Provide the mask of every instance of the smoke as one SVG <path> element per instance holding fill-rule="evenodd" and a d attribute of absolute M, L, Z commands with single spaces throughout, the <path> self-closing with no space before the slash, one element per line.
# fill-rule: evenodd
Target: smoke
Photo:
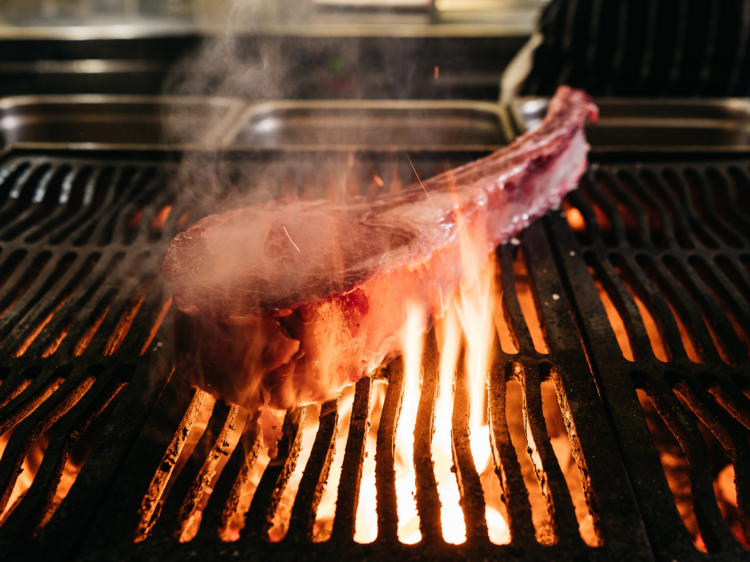
<path fill-rule="evenodd" d="M 430 14 L 324 8 L 309 0 L 236 0 L 229 2 L 195 0 L 196 10 L 212 34 L 174 68 L 164 85 L 163 93 L 172 96 L 238 100 L 247 105 L 270 100 L 311 99 L 424 99 L 449 96 L 450 70 L 443 71 L 438 82 L 435 67 L 449 63 L 456 68 L 464 68 L 466 55 L 455 42 L 425 38 L 355 35 L 352 30 L 380 21 L 427 25 Z M 215 103 L 204 107 L 200 118 L 185 114 L 184 106 L 176 103 L 165 110 L 163 124 L 165 142 L 178 147 L 189 145 L 198 149 L 185 153 L 180 164 L 179 184 L 191 187 L 200 199 L 221 199 L 236 188 L 243 194 L 245 205 L 280 196 L 279 189 L 269 191 L 252 183 L 274 166 L 303 176 L 312 165 L 318 175 L 342 176 L 341 154 L 319 154 L 283 159 L 283 151 L 244 154 L 244 158 L 231 158 L 220 150 L 221 132 L 238 126 L 244 116 L 238 115 L 227 124 L 225 107 Z M 411 116 L 404 111 L 396 117 L 372 113 L 367 123 L 346 124 L 338 131 L 331 123 L 309 120 L 304 131 L 309 144 L 366 145 L 454 143 L 462 137 L 462 131 L 451 130 L 436 133 L 433 122 L 425 121 L 425 114 Z M 263 121 L 275 130 L 255 130 L 254 137 L 236 138 L 246 144 L 285 143 L 283 119 Z M 348 177 L 335 177 L 339 197 L 352 195 Z M 386 182 L 391 174 L 390 164 L 377 172 Z M 367 183 L 373 179 L 373 166 L 365 162 Z M 344 153 L 344 170 L 361 167 L 352 165 Z M 319 30 L 330 30 L 330 36 L 320 36 Z M 347 30 L 342 36 L 336 36 L 336 28 Z M 361 193 L 368 193 L 368 185 L 362 185 Z M 402 165 L 409 164 L 401 154 Z"/>
<path fill-rule="evenodd" d="M 163 93 L 167 96 L 176 96 L 176 102 L 165 106 L 162 117 L 164 143 L 182 151 L 176 183 L 182 189 L 189 189 L 202 204 L 205 212 L 213 212 L 215 203 L 233 196 L 233 206 L 251 205 L 278 196 L 275 190 L 262 189 L 245 181 L 249 176 L 258 177 L 260 169 L 256 158 L 251 172 L 246 160 L 233 159 L 220 151 L 228 131 L 242 119 L 242 110 L 250 103 L 291 97 L 295 84 L 289 73 L 299 64 L 296 53 L 284 48 L 283 43 L 262 33 L 269 26 L 305 21 L 309 3 L 283 1 L 237 0 L 230 3 L 214 2 L 196 2 L 197 9 L 203 12 L 199 17 L 216 32 L 205 38 L 194 52 L 188 54 L 172 69 L 164 84 Z M 200 115 L 186 115 L 185 99 L 200 98 Z"/>

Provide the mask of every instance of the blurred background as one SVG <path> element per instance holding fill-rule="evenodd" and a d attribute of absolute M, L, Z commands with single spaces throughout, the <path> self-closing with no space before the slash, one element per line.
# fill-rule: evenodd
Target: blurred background
<path fill-rule="evenodd" d="M 502 72 L 533 34 L 540 10 L 548 3 L 544 0 L 280 0 L 274 1 L 232 0 L 2 0 L 0 7 L 0 95 L 95 93 L 118 94 L 160 94 L 174 86 L 167 78 L 179 60 L 197 56 L 202 46 L 213 43 L 226 51 L 227 36 L 231 36 L 231 58 L 250 66 L 265 53 L 274 52 L 274 60 L 284 65 L 284 87 L 271 93 L 275 99 L 454 99 L 497 100 Z"/>

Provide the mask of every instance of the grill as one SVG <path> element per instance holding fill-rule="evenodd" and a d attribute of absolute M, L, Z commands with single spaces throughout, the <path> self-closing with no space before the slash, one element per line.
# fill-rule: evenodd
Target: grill
<path fill-rule="evenodd" d="M 169 238 L 206 213 L 226 209 L 241 186 L 260 182 L 275 195 L 296 191 L 305 197 L 339 194 L 371 193 L 414 174 L 402 152 L 338 152 L 225 152 L 230 189 L 209 199 L 177 179 L 176 168 L 162 152 L 11 150 L 0 160 L 0 376 L 0 423 L 7 442 L 0 459 L 0 497 L 9 509 L 0 529 L 0 558 L 77 559 L 322 559 L 327 557 L 423 559 L 704 559 L 678 510 L 663 464 L 665 435 L 651 430 L 662 422 L 684 452 L 693 512 L 702 543 L 715 559 L 749 557 L 719 509 L 713 487 L 717 469 L 709 452 L 714 436 L 736 471 L 739 529 L 750 531 L 743 498 L 747 488 L 748 404 L 746 371 L 750 322 L 750 167 L 741 157 L 650 161 L 631 155 L 596 155 L 579 191 L 568 196 L 563 212 L 554 211 L 497 250 L 497 283 L 502 292 L 502 318 L 487 379 L 487 414 L 493 458 L 489 473 L 476 469 L 469 438 L 469 396 L 457 383 L 451 421 L 453 458 L 467 538 L 460 546 L 444 542 L 431 448 L 438 386 L 439 345 L 434 330 L 426 337 L 421 391 L 414 428 L 415 497 L 422 539 L 414 545 L 400 542 L 394 442 L 404 391 L 404 363 L 397 358 L 372 378 L 358 382 L 346 411 L 344 398 L 287 413 L 278 455 L 260 473 L 249 507 L 242 505 L 242 491 L 258 471 L 262 448 L 256 425 L 239 411 L 185 385 L 172 366 L 170 296 L 158 269 Z M 376 541 L 366 545 L 353 541 L 369 433 L 375 431 Z M 421 178 L 476 158 L 479 153 L 429 151 L 410 155 Z M 337 455 L 343 452 L 334 517 L 323 535 L 315 518 Z M 488 486 L 494 486 L 511 538 L 509 545 L 491 542 L 485 517 Z M 49 440 L 32 482 L 21 496 L 12 493 L 41 437 Z M 575 467 L 573 482 L 550 437 L 568 439 Z M 283 495 L 303 454 L 307 459 L 292 503 Z M 285 509 L 289 518 L 281 541 L 272 543 L 267 532 Z M 316 414 L 319 425 L 311 445 L 303 446 L 305 418 Z M 238 540 L 227 543 L 236 511 L 246 509 Z M 68 472 L 80 471 L 62 503 L 58 484 Z M 196 536 L 178 542 L 198 512 L 203 512 Z M 557 402 L 562 416 L 554 435 L 549 409 Z M 205 430 L 190 433 L 206 411 Z M 458 361 L 456 382 L 467 375 Z"/>

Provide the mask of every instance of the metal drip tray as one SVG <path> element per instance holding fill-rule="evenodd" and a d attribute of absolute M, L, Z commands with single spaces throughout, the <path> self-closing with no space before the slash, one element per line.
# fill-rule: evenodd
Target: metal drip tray
<path fill-rule="evenodd" d="M 483 102 L 399 101 L 280 101 L 252 104 L 239 100 L 216 98 L 184 98 L 172 97 L 77 95 L 8 98 L 0 101 L 0 134 L 3 144 L 27 148 L 176 148 L 206 146 L 252 149 L 416 150 L 438 149 L 443 150 L 480 151 L 493 150 L 508 144 L 514 135 L 505 108 L 499 104 Z"/>
<path fill-rule="evenodd" d="M 700 101 L 669 99 L 595 99 L 600 109 L 599 123 L 587 127 L 586 136 L 594 151 L 655 151 L 691 149 L 730 151 L 746 151 L 750 146 L 750 101 L 738 99 Z M 510 105 L 515 126 L 522 130 L 534 129 L 546 115 L 548 100 L 540 98 L 522 98 Z"/>
<path fill-rule="evenodd" d="M 0 99 L 0 138 L 5 145 L 11 144 L 28 148 L 151 148 L 179 139 L 166 139 L 163 124 L 173 122 L 182 130 L 202 131 L 202 142 L 214 142 L 245 107 L 242 101 L 219 98 L 194 98 L 139 96 L 73 95 L 69 96 L 29 96 Z"/>
<path fill-rule="evenodd" d="M 451 149 L 470 150 L 495 149 L 508 144 L 514 136 L 502 105 L 487 102 L 392 101 L 290 101 L 261 104 L 248 107 L 234 134 L 228 136 L 227 143 L 244 147 L 282 148 L 287 147 L 298 149 L 306 147 L 340 149 L 408 149 L 416 147 L 427 149 Z"/>

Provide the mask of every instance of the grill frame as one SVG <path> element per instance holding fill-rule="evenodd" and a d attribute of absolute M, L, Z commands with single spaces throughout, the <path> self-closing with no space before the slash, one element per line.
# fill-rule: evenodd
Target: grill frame
<path fill-rule="evenodd" d="M 28 542 L 8 538 L 0 527 L 1 558 L 33 554 L 50 559 L 61 553 L 75 559 L 180 558 L 196 554 L 209 559 L 233 558 L 235 550 L 244 558 L 293 555 L 304 560 L 345 555 L 360 558 L 389 555 L 405 559 L 470 557 L 481 558 L 560 560 L 612 558 L 649 559 L 678 553 L 687 560 L 702 557 L 679 529 L 683 525 L 672 516 L 662 525 L 661 510 L 647 513 L 649 494 L 663 493 L 666 482 L 649 434 L 639 407 L 633 409 L 632 365 L 623 358 L 613 334 L 588 320 L 587 311 L 593 310 L 597 319 L 606 318 L 600 300 L 584 262 L 564 252 L 572 248 L 582 251 L 559 212 L 553 212 L 524 232 L 519 242 L 528 256 L 529 272 L 538 295 L 561 295 L 565 298 L 541 300 L 540 311 L 546 325 L 550 355 L 535 352 L 515 292 L 512 263 L 515 246 L 510 243 L 498 249 L 505 310 L 519 342 L 519 353 L 511 356 L 497 351 L 491 379 L 489 400 L 495 445 L 503 460 L 501 473 L 509 498 L 509 523 L 515 540 L 509 545 L 496 546 L 481 538 L 481 523 L 474 517 L 480 497 L 468 493 L 467 535 L 478 533 L 463 545 L 444 544 L 434 516 L 435 496 L 429 476 L 429 427 L 424 423 L 431 418 L 430 395 L 421 400 L 418 415 L 417 505 L 425 514 L 422 522 L 423 542 L 404 546 L 395 539 L 394 517 L 383 517 L 379 540 L 368 546 L 352 542 L 356 494 L 343 494 L 342 516 L 335 521 L 331 541 L 312 544 L 305 539 L 310 527 L 309 511 L 316 503 L 336 432 L 336 403 L 323 405 L 319 433 L 298 494 L 307 509 L 294 511 L 287 540 L 270 545 L 256 533 L 247 533 L 236 543 L 223 543 L 201 530 L 195 540 L 180 545 L 158 521 L 150 538 L 133 544 L 131 530 L 143 495 L 134 497 L 133 490 L 147 490 L 168 446 L 163 435 L 182 435 L 199 406 L 200 396 L 175 377 L 169 379 L 171 352 L 168 345 L 119 365 L 114 364 L 136 347 L 141 327 L 136 322 L 95 383 L 103 388 L 123 376 L 131 381 L 74 489 L 41 534 Z M 535 391 L 542 379 L 554 381 L 563 395 L 562 412 L 572 417 L 595 493 L 605 537 L 604 547 L 590 548 L 581 541 L 566 486 L 546 436 L 543 420 L 530 429 L 541 445 L 539 454 L 547 469 L 561 540 L 554 546 L 541 546 L 535 539 L 524 484 L 512 460 L 514 451 L 502 423 L 504 381 L 521 380 L 528 390 L 528 408 L 539 410 L 541 396 Z M 389 369 L 390 382 L 386 400 L 390 405 L 381 417 L 383 466 L 378 487 L 384 515 L 395 512 L 392 461 L 385 458 L 392 443 L 399 392 L 397 361 Z M 346 445 L 344 468 L 361 466 L 372 381 L 368 379 L 357 384 L 350 437 Z M 256 491 L 272 502 L 276 479 L 291 474 L 282 452 L 298 450 L 298 424 L 287 424 L 285 442 L 280 445 L 280 459 Z M 92 367 L 102 363 L 101 356 L 88 350 L 74 360 L 68 380 L 77 381 Z M 184 468 L 173 489 L 189 490 L 188 475 L 196 475 L 204 463 L 199 457 Z M 177 155 L 170 153 L 132 152 L 127 157 L 167 163 Z M 652 483 L 636 479 L 631 490 L 625 467 L 633 479 L 642 457 L 647 460 Z M 355 491 L 362 472 L 346 469 L 339 490 Z M 720 558 L 747 557 L 747 551 L 732 547 L 724 532 Z M 21 374 L 39 360 L 28 353 L 13 361 L 12 372 Z M 234 452 L 222 474 L 241 474 L 244 459 Z M 472 470 L 458 452 L 458 468 L 471 490 Z M 231 497 L 235 490 L 220 479 L 212 498 Z M 435 356 L 428 352 L 424 365 L 426 385 L 436 368 Z M 130 161 L 123 153 L 97 152 L 103 162 Z M 221 509 L 209 503 L 204 523 L 221 520 Z M 702 369 L 682 360 L 678 365 L 695 381 Z M 209 424 L 220 430 L 232 410 L 226 407 Z M 262 505 L 249 513 L 257 531 L 265 516 Z M 169 324 L 167 317 L 152 341 L 167 341 Z M 258 437 L 249 429 L 242 438 L 250 452 Z M 77 154 L 91 158 L 90 152 L 61 151 L 50 154 L 68 159 Z M 82 413 L 93 407 L 95 395 L 73 407 Z M 35 151 L 8 151 L 4 157 L 34 155 Z M 56 374 L 52 367 L 43 367 L 39 381 Z M 710 506 L 709 490 L 701 489 L 699 500 Z M 168 499 L 162 514 L 179 512 Z M 612 249 L 603 244 L 593 250 L 605 256 Z M 461 418 L 454 416 L 454 430 L 464 431 Z M 619 404 L 610 397 L 631 394 Z M 587 397 L 571 410 L 575 397 Z M 607 357 L 606 370 L 595 358 Z M 582 348 L 579 330 L 583 330 L 586 349 Z M 51 403 L 33 414 L 49 412 Z M 618 481 L 620 486 L 603 485 L 607 481 Z M 154 296 L 144 310 L 160 300 Z M 591 375 L 589 364 L 594 365 L 596 381 Z M 693 430 L 691 444 L 699 444 Z M 10 253 L 5 243 L 1 257 Z"/>

